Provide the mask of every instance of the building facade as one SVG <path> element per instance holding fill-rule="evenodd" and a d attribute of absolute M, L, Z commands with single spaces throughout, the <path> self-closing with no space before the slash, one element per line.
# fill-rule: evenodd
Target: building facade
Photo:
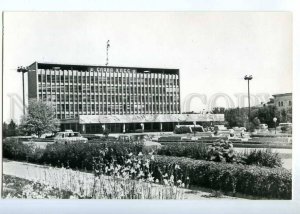
<path fill-rule="evenodd" d="M 172 130 L 178 121 L 192 122 L 194 121 L 188 121 L 183 118 L 179 119 L 172 117 L 161 117 L 166 121 L 158 121 L 155 119 L 161 115 L 180 115 L 181 111 L 180 106 L 180 76 L 179 69 L 147 68 L 104 66 L 74 65 L 44 63 L 40 63 L 36 62 L 28 67 L 28 98 L 40 100 L 51 103 L 55 109 L 56 117 L 61 121 L 61 130 L 70 129 L 83 132 L 97 133 L 101 133 L 105 128 L 109 128 L 113 132 L 122 132 L 133 131 L 139 129 L 153 131 Z M 152 115 L 152 120 L 144 121 L 132 120 L 130 116 L 135 115 L 138 119 L 140 115 Z M 119 114 L 124 116 L 117 119 Z"/>
<path fill-rule="evenodd" d="M 292 108 L 292 93 L 285 93 L 283 94 L 277 94 L 273 95 L 274 99 L 274 105 L 280 110 L 284 109 L 287 110 L 288 108 Z"/>

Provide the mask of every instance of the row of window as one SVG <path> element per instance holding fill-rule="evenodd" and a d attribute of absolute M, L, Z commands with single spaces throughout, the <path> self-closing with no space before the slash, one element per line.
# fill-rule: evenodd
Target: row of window
<path fill-rule="evenodd" d="M 51 90 L 54 94 L 56 92 L 60 93 L 64 92 L 77 93 L 98 93 L 96 92 L 105 93 L 109 93 L 118 92 L 116 93 L 122 92 L 122 87 L 114 86 L 105 86 L 101 87 L 95 86 L 88 87 L 76 86 L 71 86 L 65 85 L 67 86 L 49 87 L 39 87 L 39 92 L 51 92 Z M 127 88 L 123 88 L 123 93 L 151 93 L 158 92 L 166 94 L 167 93 L 173 93 L 177 91 L 179 91 L 180 90 L 175 88 L 157 87 L 125 87 Z"/>
<path fill-rule="evenodd" d="M 66 82 L 83 83 L 105 83 L 109 84 L 120 83 L 126 84 L 127 83 L 134 83 L 139 85 L 142 84 L 158 84 L 169 85 L 167 84 L 174 85 L 179 85 L 179 79 L 169 79 L 169 78 L 165 76 L 158 78 L 145 78 L 139 77 L 141 78 L 121 77 L 96 77 L 90 76 L 92 77 L 80 76 L 66 76 L 58 75 L 60 76 L 50 75 L 43 75 L 39 74 L 38 77 L 38 82 L 53 82 L 51 83 L 60 82 Z"/>
<path fill-rule="evenodd" d="M 55 116 L 59 119 L 67 119 L 78 118 L 79 116 L 79 114 L 78 113 L 72 114 L 68 114 L 60 113 L 62 114 L 58 114 Z M 141 113 L 136 111 L 137 115 L 138 114 Z M 153 113 L 149 111 L 150 112 L 145 112 L 148 113 Z M 176 111 L 176 113 L 179 113 L 179 111 Z M 111 114 L 109 111 L 108 114 Z M 71 129 L 74 130 L 76 129 Z M 124 113 L 126 113 L 125 111 Z"/>
<path fill-rule="evenodd" d="M 179 101 L 179 97 L 167 96 L 140 96 L 142 97 L 134 96 L 97 96 L 93 95 L 89 96 L 80 96 L 82 95 L 76 96 L 68 96 L 60 95 L 54 96 L 56 95 L 48 96 L 43 96 L 43 98 L 40 94 L 39 98 L 48 101 L 56 102 L 54 101 L 61 102 L 71 102 L 75 101 L 86 102 L 98 102 L 102 101 L 106 102 L 109 101 L 118 103 L 127 102 L 141 102 L 139 101 L 146 102 L 151 102 L 155 101 L 156 102 L 172 102 Z"/>
<path fill-rule="evenodd" d="M 101 110 L 108 111 L 113 110 L 120 109 L 126 112 L 128 110 L 131 108 L 133 110 L 140 110 L 140 111 L 144 110 L 149 111 L 153 109 L 154 111 L 159 110 L 161 111 L 166 110 L 171 110 L 171 111 L 175 110 L 175 107 L 176 106 L 167 104 L 163 106 L 161 105 L 152 105 L 132 106 L 132 107 L 125 105 L 103 105 L 105 106 L 99 105 L 87 105 L 83 104 L 75 105 L 64 104 L 60 104 L 56 106 L 56 110 L 59 111 L 68 111 L 66 112 L 73 111 L 93 111 L 97 110 L 103 111 Z"/>
<path fill-rule="evenodd" d="M 279 108 L 280 107 L 284 106 L 284 102 L 283 101 L 279 101 L 278 104 Z M 288 101 L 288 106 L 292 106 L 292 101 Z"/>

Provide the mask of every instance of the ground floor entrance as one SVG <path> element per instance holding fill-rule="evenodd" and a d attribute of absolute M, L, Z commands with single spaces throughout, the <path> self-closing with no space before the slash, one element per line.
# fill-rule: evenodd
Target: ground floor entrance
<path fill-rule="evenodd" d="M 203 122 L 208 124 L 216 122 L 224 121 L 224 114 L 157 114 L 142 114 L 140 115 L 79 115 L 79 118 L 71 120 L 61 120 L 61 131 L 70 130 L 76 131 L 81 133 L 94 134 L 100 134 L 104 132 L 104 130 L 109 130 L 110 133 L 128 133 L 151 132 L 170 132 L 174 131 L 176 125 L 191 125 L 193 124 L 202 125 Z"/>
<path fill-rule="evenodd" d="M 162 122 L 160 123 L 116 123 L 106 124 L 102 123 L 94 124 L 61 124 L 61 128 L 60 126 L 61 131 L 70 130 L 72 130 L 78 132 L 89 134 L 102 134 L 106 128 L 111 133 L 131 133 L 152 132 L 170 132 L 174 131 L 176 125 L 180 124 L 179 123 L 173 122 Z"/>

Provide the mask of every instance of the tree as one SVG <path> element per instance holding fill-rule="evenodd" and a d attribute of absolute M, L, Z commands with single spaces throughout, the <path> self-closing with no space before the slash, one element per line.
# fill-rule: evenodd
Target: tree
<path fill-rule="evenodd" d="M 3 138 L 9 137 L 12 136 L 17 136 L 19 133 L 18 126 L 12 119 L 9 124 L 8 124 L 4 122 L 3 125 L 2 130 L 2 134 Z"/>
<path fill-rule="evenodd" d="M 3 139 L 7 137 L 8 135 L 8 127 L 7 123 L 4 122 L 2 128 L 2 137 Z"/>
<path fill-rule="evenodd" d="M 248 120 L 248 109 L 246 108 L 234 108 L 230 109 L 226 109 L 225 112 L 225 119 L 229 124 L 230 127 L 233 127 L 237 126 L 241 127 L 246 126 L 246 124 Z"/>
<path fill-rule="evenodd" d="M 225 108 L 223 107 L 215 107 L 213 108 L 211 113 L 214 114 L 224 114 L 225 112 Z"/>
<path fill-rule="evenodd" d="M 18 128 L 16 123 L 11 119 L 10 124 L 9 122 L 8 127 L 7 136 L 17 136 L 18 134 Z"/>
<path fill-rule="evenodd" d="M 21 124 L 20 126 L 21 130 L 27 134 L 36 134 L 39 138 L 42 134 L 52 132 L 58 131 L 58 128 L 59 122 L 55 117 L 55 111 L 53 107 L 49 104 L 44 102 L 35 100 L 31 100 L 29 103 L 27 110 L 27 114 L 21 118 Z"/>

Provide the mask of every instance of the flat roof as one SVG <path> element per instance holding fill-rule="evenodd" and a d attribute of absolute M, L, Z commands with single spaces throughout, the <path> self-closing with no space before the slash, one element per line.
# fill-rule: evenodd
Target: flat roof
<path fill-rule="evenodd" d="M 110 68 L 129 69 L 134 69 L 138 72 L 136 73 L 145 73 L 145 71 L 148 71 L 150 73 L 156 73 L 175 74 L 179 74 L 179 69 L 169 68 L 157 68 L 137 67 L 119 66 L 115 66 L 107 65 L 109 66 L 101 65 L 86 65 L 70 64 L 50 63 L 40 62 L 36 62 L 32 64 L 32 65 L 36 63 L 39 69 L 55 69 L 55 67 L 63 70 L 79 70 L 86 71 L 90 68 Z"/>
<path fill-rule="evenodd" d="M 288 96 L 291 96 L 293 94 L 291 93 L 284 93 L 280 94 L 276 94 L 272 95 L 274 97 Z"/>

